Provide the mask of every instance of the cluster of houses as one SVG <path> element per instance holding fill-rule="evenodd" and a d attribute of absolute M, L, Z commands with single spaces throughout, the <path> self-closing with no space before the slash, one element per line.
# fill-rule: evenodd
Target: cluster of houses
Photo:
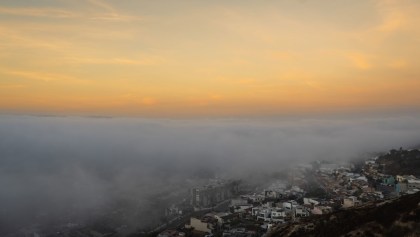
<path fill-rule="evenodd" d="M 180 236 L 200 236 L 207 237 L 216 235 L 226 237 L 253 237 L 260 236 L 269 231 L 277 225 L 284 225 L 312 215 L 322 214 L 332 210 L 327 206 L 323 206 L 323 202 L 314 198 L 305 198 L 305 191 L 302 187 L 283 181 L 277 181 L 266 187 L 263 191 L 256 193 L 242 195 L 230 200 L 229 210 L 225 212 L 209 212 L 199 217 L 191 217 L 188 223 L 176 230 L 167 230 L 160 233 L 158 237 L 175 237 L 176 233 Z M 294 170 L 294 177 L 302 177 L 298 170 Z M 300 202 L 296 201 L 300 198 Z M 304 180 L 303 178 L 298 180 Z"/>
<path fill-rule="evenodd" d="M 365 162 L 363 173 L 372 180 L 374 181 L 374 185 L 376 189 L 380 192 L 386 197 L 394 197 L 405 194 L 412 194 L 420 191 L 420 178 L 414 176 L 410 174 L 392 175 L 381 173 L 379 167 L 381 166 L 377 162 L 378 157 L 375 157 Z"/>
<path fill-rule="evenodd" d="M 158 237 L 195 236 L 208 237 L 212 236 L 235 237 L 251 237 L 262 236 L 276 227 L 298 222 L 310 216 L 326 214 L 337 210 L 359 206 L 374 201 L 420 191 L 420 179 L 412 175 L 401 175 L 393 176 L 380 173 L 377 168 L 376 157 L 366 161 L 360 172 L 355 172 L 352 165 L 344 164 L 318 163 L 312 166 L 302 165 L 290 170 L 289 179 L 276 181 L 258 193 L 245 194 L 235 198 L 230 198 L 230 209 L 225 212 L 209 212 L 199 217 L 191 217 L 188 223 L 177 230 L 168 230 L 160 233 Z M 313 185 L 321 189 L 324 195 L 317 196 L 307 190 Z M 230 184 L 228 189 L 237 191 L 236 186 Z M 202 200 L 201 196 L 195 201 Z"/>
<path fill-rule="evenodd" d="M 314 176 L 315 179 L 319 184 L 328 194 L 330 206 L 335 207 L 348 208 L 362 204 L 362 202 L 371 201 L 383 198 L 382 194 L 380 192 L 376 192 L 374 188 L 370 185 L 367 177 L 360 173 L 352 172 L 352 167 L 347 165 L 343 165 L 332 168 L 328 168 L 318 169 Z"/>

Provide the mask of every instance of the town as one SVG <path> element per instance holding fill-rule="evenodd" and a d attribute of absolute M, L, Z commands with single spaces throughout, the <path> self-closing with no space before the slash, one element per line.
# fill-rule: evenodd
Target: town
<path fill-rule="evenodd" d="M 158 237 L 196 237 L 209 237 L 213 236 L 234 237 L 252 237 L 265 236 L 274 230 L 295 223 L 301 222 L 308 218 L 354 207 L 360 207 L 376 201 L 398 198 L 403 195 L 412 194 L 420 191 L 420 179 L 412 174 L 403 173 L 399 174 L 386 174 L 387 168 L 383 161 L 393 156 L 410 156 L 420 160 L 420 150 L 392 150 L 391 151 L 381 157 L 376 156 L 357 163 L 336 163 L 321 161 L 298 165 L 289 171 L 286 178 L 277 180 L 263 187 L 250 187 L 238 181 L 226 180 L 211 180 L 207 185 L 192 188 L 190 192 L 189 201 L 194 210 L 187 213 L 176 206 L 169 208 L 166 214 L 173 219 L 166 224 L 154 230 Z M 304 228 L 314 228 L 310 224 Z"/>

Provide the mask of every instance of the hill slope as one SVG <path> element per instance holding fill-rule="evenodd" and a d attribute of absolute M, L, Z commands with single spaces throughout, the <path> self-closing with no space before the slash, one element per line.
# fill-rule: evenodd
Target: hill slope
<path fill-rule="evenodd" d="M 392 150 L 388 153 L 379 157 L 378 158 L 377 163 L 381 165 L 382 173 L 393 175 L 409 174 L 410 175 L 420 176 L 420 151 L 416 149 L 412 150 L 405 150 L 399 149 L 401 150 Z"/>
<path fill-rule="evenodd" d="M 274 230 L 270 233 L 269 237 L 289 236 L 289 237 L 306 236 L 388 236 L 420 236 L 420 193 L 404 196 L 394 200 L 383 201 L 355 208 L 340 211 L 326 215 L 311 218 L 306 221 L 281 227 Z"/>

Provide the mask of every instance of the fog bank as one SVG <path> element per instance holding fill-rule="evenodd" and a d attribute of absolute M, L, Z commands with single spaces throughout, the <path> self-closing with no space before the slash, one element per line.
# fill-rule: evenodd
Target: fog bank
<path fill-rule="evenodd" d="M 123 118 L 44 117 L 28 116 L 10 116 L 2 115 L 0 119 L 0 208 L 0 229 L 4 230 L 16 224 L 29 223 L 35 220 L 45 223 L 53 218 L 57 219 L 70 214 L 82 220 L 95 218 L 102 213 L 95 212 L 116 202 L 126 202 L 127 206 L 135 211 L 124 220 L 138 226 L 148 225 L 148 219 L 141 219 L 141 212 L 152 213 L 157 203 L 152 200 L 168 193 L 186 189 L 193 184 L 194 179 L 210 177 L 216 172 L 227 177 L 244 177 L 250 172 L 269 172 L 283 169 L 292 164 L 321 159 L 353 159 L 368 152 L 385 151 L 394 148 L 415 146 L 420 143 L 420 119 L 415 116 L 396 116 L 342 119 L 344 118 L 290 119 L 259 119 L 167 120 Z"/>

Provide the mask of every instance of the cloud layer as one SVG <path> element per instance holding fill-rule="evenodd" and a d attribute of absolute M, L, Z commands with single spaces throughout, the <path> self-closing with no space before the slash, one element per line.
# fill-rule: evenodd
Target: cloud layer
<path fill-rule="evenodd" d="M 386 151 L 391 148 L 406 147 L 420 143 L 420 120 L 415 116 L 352 118 L 283 119 L 247 120 L 243 119 L 221 120 L 161 120 L 109 118 L 0 116 L 0 187 L 0 228 L 3 232 L 15 224 L 48 223 L 52 218 L 59 222 L 69 222 L 76 217 L 80 220 L 91 220 L 102 215 L 117 202 L 125 202 L 130 208 L 126 217 L 115 222 L 130 224 L 137 227 L 147 225 L 157 219 L 144 219 L 137 213 L 157 211 L 155 198 L 171 199 L 169 192 L 184 191 L 207 171 L 210 175 L 215 172 L 226 177 L 245 177 L 251 173 L 280 171 L 293 164 L 320 159 L 332 159 L 345 160 L 361 156 L 367 152 Z"/>

